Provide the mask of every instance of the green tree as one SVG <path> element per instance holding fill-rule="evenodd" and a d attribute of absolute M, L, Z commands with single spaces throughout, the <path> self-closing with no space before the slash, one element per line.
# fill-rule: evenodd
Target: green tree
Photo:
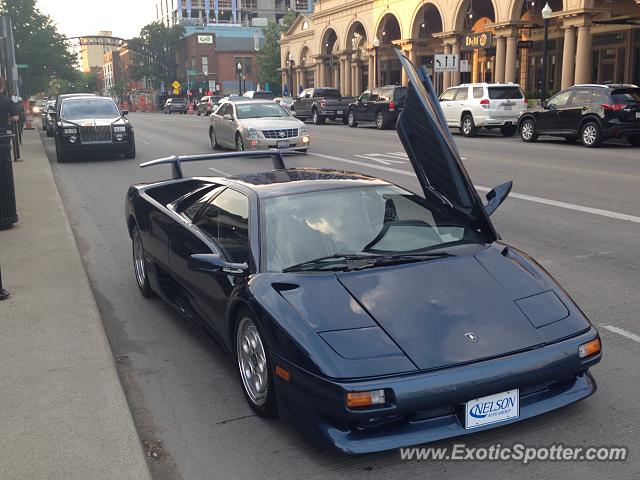
<path fill-rule="evenodd" d="M 272 91 L 280 91 L 281 85 L 281 76 L 279 72 L 281 55 L 280 40 L 280 35 L 288 30 L 290 26 L 296 18 L 294 12 L 290 12 L 282 18 L 282 24 L 278 24 L 274 22 L 270 22 L 263 29 L 264 39 L 264 43 L 257 55 L 257 64 L 258 68 L 257 75 L 257 80 L 260 85 L 264 86 L 268 83 Z"/>
<path fill-rule="evenodd" d="M 16 59 L 16 64 L 28 64 L 28 69 L 21 71 L 22 84 L 21 93 L 23 97 L 47 90 L 52 78 L 56 78 L 63 83 L 72 82 L 78 79 L 75 67 L 78 58 L 71 51 L 68 39 L 58 32 L 55 25 L 50 17 L 40 12 L 36 5 L 36 0 L 0 0 L 0 13 L 9 16 L 12 22 Z"/>
<path fill-rule="evenodd" d="M 144 48 L 148 48 L 150 52 L 154 52 L 158 57 L 159 62 L 151 60 L 148 56 L 140 54 L 135 55 L 135 63 L 130 70 L 130 74 L 133 79 L 140 80 L 144 78 L 155 79 L 164 83 L 166 89 L 171 81 L 176 77 L 176 69 L 175 50 L 177 45 L 184 34 L 185 30 L 182 25 L 175 25 L 169 28 L 162 21 L 156 21 L 145 26 L 141 29 L 140 34 L 137 38 L 131 40 Z"/>

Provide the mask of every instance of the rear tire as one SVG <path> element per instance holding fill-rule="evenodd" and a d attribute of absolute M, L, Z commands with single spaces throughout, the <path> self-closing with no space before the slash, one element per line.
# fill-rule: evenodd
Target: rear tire
<path fill-rule="evenodd" d="M 640 137 L 628 137 L 627 139 L 629 143 L 633 146 L 640 146 Z"/>
<path fill-rule="evenodd" d="M 384 116 L 383 112 L 379 111 L 377 111 L 375 117 L 375 123 L 376 127 L 378 130 L 382 130 L 386 128 L 386 124 L 384 120 Z"/>
<path fill-rule="evenodd" d="M 517 130 L 517 127 L 513 125 L 504 125 L 500 127 L 500 129 L 502 136 L 507 137 L 513 137 Z"/>
<path fill-rule="evenodd" d="M 268 355 L 269 349 L 262 330 L 252 314 L 248 309 L 243 309 L 238 313 L 235 331 L 235 348 L 239 375 L 244 395 L 250 407 L 258 416 L 272 418 L 277 417 L 277 405 L 273 369 Z"/>
<path fill-rule="evenodd" d="M 138 226 L 135 225 L 132 232 L 132 256 L 135 276 L 137 284 L 141 294 L 145 297 L 150 297 L 154 296 L 153 292 L 150 286 L 147 264 L 144 254 L 144 250 Z"/>
<path fill-rule="evenodd" d="M 352 109 L 348 114 L 347 117 L 347 122 L 350 128 L 356 128 L 358 124 L 356 120 L 355 113 Z"/>
<path fill-rule="evenodd" d="M 580 138 L 582 145 L 588 148 L 594 148 L 599 146 L 602 142 L 602 134 L 599 125 L 594 121 L 587 121 L 582 127 L 580 131 Z"/>
<path fill-rule="evenodd" d="M 474 137 L 477 132 L 477 128 L 475 125 L 472 115 L 467 113 L 462 116 L 461 126 L 460 129 L 463 136 L 468 137 Z"/>
<path fill-rule="evenodd" d="M 522 141 L 527 142 L 535 142 L 538 138 L 537 128 L 533 119 L 527 117 L 520 125 L 520 134 Z"/>
<path fill-rule="evenodd" d="M 312 121 L 314 125 L 321 125 L 325 123 L 325 117 L 319 114 L 317 110 L 318 109 L 313 109 L 312 114 Z"/>

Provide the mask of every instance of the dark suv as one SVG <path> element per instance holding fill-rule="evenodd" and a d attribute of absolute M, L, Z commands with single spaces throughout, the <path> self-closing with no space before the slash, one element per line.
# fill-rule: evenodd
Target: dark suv
<path fill-rule="evenodd" d="M 640 145 L 640 88 L 634 85 L 624 84 L 599 85 L 595 84 L 585 84 L 574 86 L 557 94 L 539 106 L 523 111 L 517 127 L 524 142 L 535 142 L 540 134 L 564 137 L 568 141 L 572 142 L 579 139 L 584 146 L 593 148 L 609 138 L 627 138 L 630 144 L 636 146 Z"/>
<path fill-rule="evenodd" d="M 378 129 L 382 129 L 395 126 L 399 113 L 403 110 L 407 92 L 407 88 L 403 86 L 383 86 L 364 91 L 357 100 L 348 106 L 348 111 L 347 118 L 349 126 L 355 128 L 359 122 L 373 122 Z"/>

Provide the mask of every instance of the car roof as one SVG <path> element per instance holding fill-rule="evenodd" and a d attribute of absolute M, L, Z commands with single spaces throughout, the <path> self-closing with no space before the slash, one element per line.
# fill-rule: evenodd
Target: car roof
<path fill-rule="evenodd" d="M 273 104 L 273 100 L 254 99 L 247 97 L 243 99 L 231 100 L 230 103 L 235 103 L 233 104 L 240 103 L 261 104 Z M 225 99 L 225 102 L 230 101 L 227 99 Z"/>
<path fill-rule="evenodd" d="M 614 89 L 621 88 L 638 88 L 638 86 L 633 84 L 615 84 L 611 83 L 613 84 L 577 84 L 572 86 L 571 88 L 582 87 L 586 87 Z"/>
<path fill-rule="evenodd" d="M 365 174 L 347 171 L 329 169 L 307 168 L 290 168 L 264 172 L 243 174 L 225 177 L 227 185 L 234 184 L 245 190 L 252 190 L 259 198 L 269 198 L 287 195 L 352 187 L 392 185 L 388 182 Z"/>
<path fill-rule="evenodd" d="M 499 83 L 485 83 L 479 82 L 481 83 L 466 83 L 458 85 L 460 87 L 479 87 L 483 86 L 490 87 L 519 87 L 520 85 L 516 83 L 511 82 Z M 453 87 L 449 87 L 451 88 L 455 88 L 455 86 Z"/>

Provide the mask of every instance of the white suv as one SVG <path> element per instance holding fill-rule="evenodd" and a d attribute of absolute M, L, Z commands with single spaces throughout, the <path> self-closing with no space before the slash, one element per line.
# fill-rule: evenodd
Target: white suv
<path fill-rule="evenodd" d="M 449 88 L 440 95 L 440 101 L 447 123 L 451 127 L 458 127 L 463 135 L 467 137 L 475 136 L 479 128 L 500 128 L 502 135 L 508 137 L 513 136 L 517 129 L 517 125 L 520 115 L 527 107 L 527 101 L 519 86 L 512 83 L 500 83 L 496 84 L 480 83 L 472 83 Z"/>

